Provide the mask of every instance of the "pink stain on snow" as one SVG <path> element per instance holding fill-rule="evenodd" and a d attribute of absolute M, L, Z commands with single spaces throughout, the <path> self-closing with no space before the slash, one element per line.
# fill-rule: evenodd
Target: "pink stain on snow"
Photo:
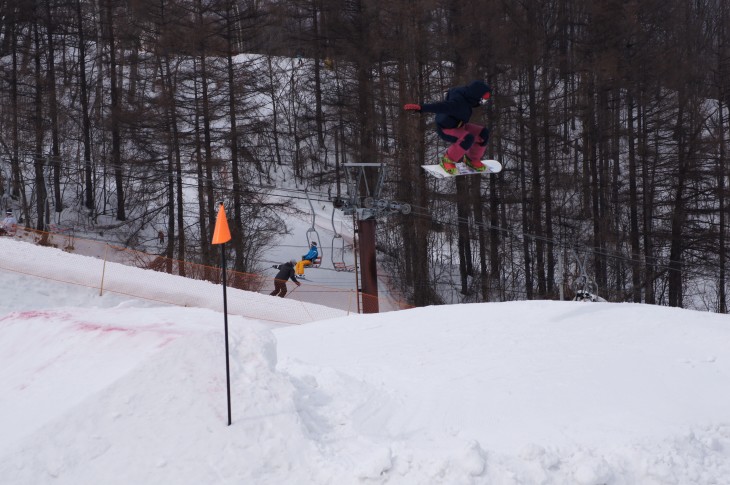
<path fill-rule="evenodd" d="M 179 334 L 173 334 L 167 337 L 157 345 L 158 348 L 162 348 L 166 346 L 170 343 L 177 339 L 179 336 Z"/>
<path fill-rule="evenodd" d="M 139 330 L 130 328 L 110 325 L 103 325 L 94 323 L 83 322 L 77 323 L 74 327 L 80 330 L 85 331 L 98 331 L 106 333 L 117 332 L 122 332 L 132 334 L 136 334 Z"/>
<path fill-rule="evenodd" d="M 30 310 L 32 311 L 12 312 L 0 319 L 0 321 L 11 320 L 22 320 L 43 319 L 66 320 L 70 320 L 70 316 L 66 313 L 47 310 Z"/>
<path fill-rule="evenodd" d="M 145 332 L 168 336 L 157 346 L 163 347 L 178 338 L 182 334 L 169 328 L 162 328 L 158 325 L 150 325 L 138 327 L 125 327 L 117 325 L 100 324 L 89 322 L 79 322 L 74 325 L 76 329 L 89 332 L 99 332 L 109 334 L 117 332 L 132 335 L 136 335 Z"/>
<path fill-rule="evenodd" d="M 166 335 L 166 338 L 158 344 L 158 348 L 164 347 L 178 338 L 181 334 L 173 329 L 175 323 L 169 322 L 161 324 L 152 324 L 145 326 L 126 327 L 118 325 L 104 324 L 91 322 L 79 321 L 68 313 L 49 310 L 30 310 L 32 311 L 12 312 L 0 318 L 0 323 L 7 321 L 27 321 L 39 319 L 46 320 L 52 320 L 66 322 L 70 321 L 74 322 L 73 328 L 85 332 L 97 332 L 100 334 L 125 334 L 130 336 L 134 336 L 144 332 L 156 333 L 162 335 Z"/>

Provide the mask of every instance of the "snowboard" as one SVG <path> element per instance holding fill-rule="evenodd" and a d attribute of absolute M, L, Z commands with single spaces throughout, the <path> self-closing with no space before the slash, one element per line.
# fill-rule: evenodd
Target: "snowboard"
<path fill-rule="evenodd" d="M 436 178 L 449 178 L 463 175 L 486 174 L 492 174 L 500 172 L 502 169 L 501 163 L 495 160 L 482 160 L 482 163 L 487 167 L 485 171 L 479 172 L 470 167 L 463 162 L 456 162 L 457 174 L 450 174 L 443 169 L 439 164 L 432 164 L 422 165 L 425 171 Z"/>

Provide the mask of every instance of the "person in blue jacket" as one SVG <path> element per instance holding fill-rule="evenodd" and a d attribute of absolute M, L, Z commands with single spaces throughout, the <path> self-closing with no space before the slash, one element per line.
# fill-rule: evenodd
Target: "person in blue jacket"
<path fill-rule="evenodd" d="M 469 122 L 474 109 L 490 99 L 492 88 L 482 80 L 476 80 L 467 85 L 451 88 L 448 92 L 444 101 L 424 104 L 405 104 L 404 109 L 408 111 L 436 113 L 435 122 L 437 132 L 440 137 L 451 144 L 440 161 L 441 167 L 448 173 L 453 174 L 457 173 L 456 163 L 461 160 L 477 171 L 483 171 L 487 168 L 481 161 L 486 150 L 489 137 L 489 131 L 486 127 Z"/>
<path fill-rule="evenodd" d="M 299 276 L 304 275 L 304 267 L 310 265 L 315 261 L 319 254 L 318 252 L 317 243 L 314 241 L 312 241 L 311 246 L 307 254 L 302 256 L 302 260 L 297 263 L 295 268 L 296 270 L 296 275 Z"/>

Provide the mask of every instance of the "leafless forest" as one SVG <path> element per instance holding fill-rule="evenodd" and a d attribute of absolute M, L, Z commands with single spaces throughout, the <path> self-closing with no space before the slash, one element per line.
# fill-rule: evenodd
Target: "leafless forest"
<path fill-rule="evenodd" d="M 569 298 L 581 259 L 599 295 L 610 301 L 642 302 L 727 312 L 728 184 L 727 152 L 730 94 L 730 6 L 724 0 L 475 0 L 468 2 L 449 0 L 0 0 L 0 174 L 3 205 L 15 209 L 26 225 L 43 230 L 67 212 L 77 214 L 75 223 L 91 231 L 113 226 L 131 247 L 140 244 L 148 227 L 165 227 L 164 256 L 215 265 L 217 249 L 208 244 L 218 201 L 226 201 L 232 231 L 231 260 L 238 271 L 255 271 L 258 249 L 275 241 L 286 206 L 267 197 L 282 177 L 293 178 L 324 201 L 343 190 L 341 165 L 349 161 L 387 164 L 386 197 L 412 205 L 413 213 L 378 219 L 378 256 L 398 289 L 414 304 L 557 298 L 562 284 Z M 419 164 L 434 163 L 445 147 L 432 130 L 433 117 L 404 112 L 403 103 L 439 100 L 449 87 L 482 78 L 493 87 L 493 99 L 472 120 L 492 129 L 488 156 L 504 163 L 501 174 L 437 181 L 426 177 Z"/>

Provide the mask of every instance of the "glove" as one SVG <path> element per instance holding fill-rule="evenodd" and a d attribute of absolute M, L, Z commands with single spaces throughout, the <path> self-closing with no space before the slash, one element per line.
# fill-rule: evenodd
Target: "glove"
<path fill-rule="evenodd" d="M 420 112 L 421 110 L 421 106 L 418 104 L 409 103 L 404 105 L 404 109 L 407 110 L 411 110 Z"/>
<path fill-rule="evenodd" d="M 486 84 L 487 90 L 483 96 L 482 95 L 482 99 L 481 103 L 483 103 L 490 99 L 492 90 L 491 86 L 487 85 Z"/>
<path fill-rule="evenodd" d="M 301 283 L 300 282 L 296 282 L 297 287 L 298 286 L 301 286 Z"/>

